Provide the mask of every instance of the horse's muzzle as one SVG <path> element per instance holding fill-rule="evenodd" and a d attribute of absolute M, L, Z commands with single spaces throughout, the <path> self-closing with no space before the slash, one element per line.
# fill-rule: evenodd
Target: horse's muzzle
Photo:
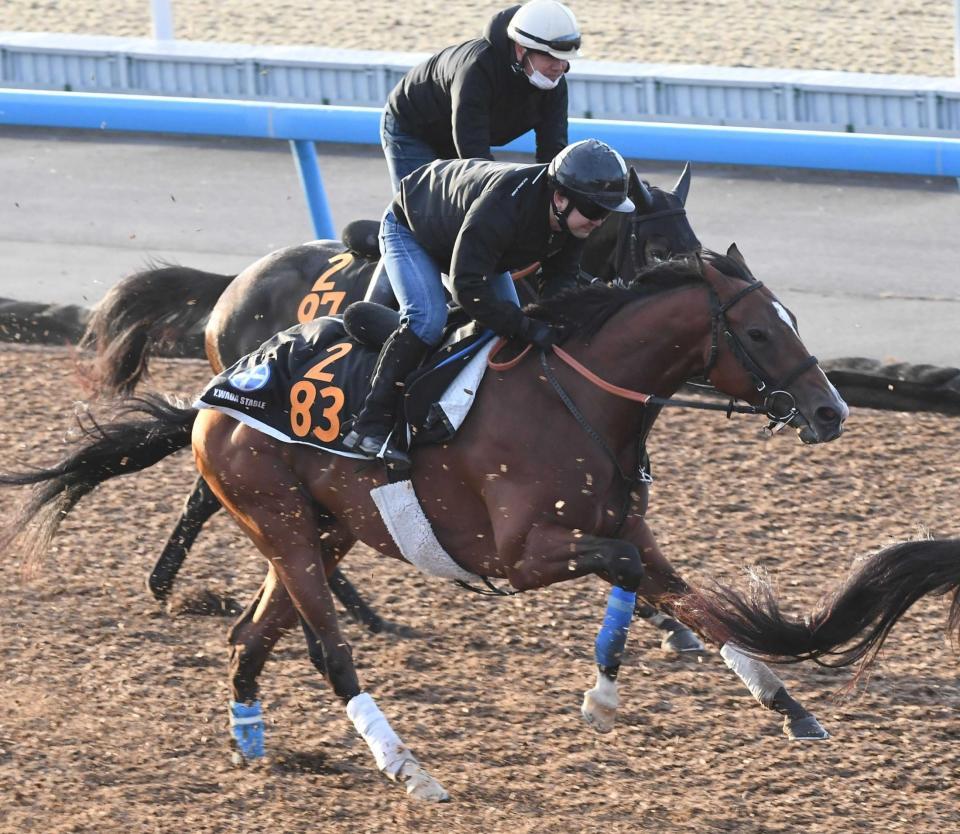
<path fill-rule="evenodd" d="M 806 444 L 826 443 L 836 439 L 842 434 L 845 421 L 849 415 L 849 410 L 845 402 L 837 396 L 835 403 L 821 405 L 814 409 L 812 415 L 809 419 L 799 411 L 790 424 L 798 428 L 798 435 L 801 441 Z"/>

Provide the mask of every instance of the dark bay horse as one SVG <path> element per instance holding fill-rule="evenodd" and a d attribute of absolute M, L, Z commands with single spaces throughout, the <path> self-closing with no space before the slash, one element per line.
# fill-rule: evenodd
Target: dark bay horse
<path fill-rule="evenodd" d="M 92 374 L 105 393 L 130 393 L 146 372 L 153 346 L 162 339 L 178 338 L 203 322 L 206 352 L 214 372 L 219 372 L 289 325 L 343 312 L 351 302 L 372 297 L 382 303 L 392 302 L 392 297 L 376 297 L 377 240 L 375 224 L 363 220 L 346 235 L 350 247 L 335 241 L 318 241 L 278 250 L 251 265 L 237 276 L 222 276 L 182 267 L 152 269 L 130 276 L 111 289 L 95 310 L 82 343 L 95 346 L 97 354 Z M 585 274 L 605 282 L 632 280 L 643 268 L 677 254 L 697 252 L 701 245 L 689 224 L 684 207 L 691 184 L 690 165 L 685 166 L 672 191 L 647 185 L 630 169 L 630 195 L 637 208 L 631 216 L 615 215 L 588 239 L 582 266 Z M 201 476 L 197 478 L 176 525 L 146 581 L 155 599 L 165 601 L 172 592 L 176 576 L 201 529 L 222 506 Z M 377 617 L 339 570 L 330 578 L 334 592 L 350 613 L 376 632 L 390 625 Z M 664 634 L 665 648 L 680 651 L 698 648 L 690 634 L 648 607 L 645 614 Z M 527 301 L 533 301 L 536 295 L 527 288 Z"/>
<path fill-rule="evenodd" d="M 794 330 L 792 318 L 761 283 L 754 280 L 732 247 L 730 254 L 662 264 L 632 287 L 591 286 L 545 303 L 534 314 L 568 330 L 564 346 L 549 355 L 529 353 L 486 372 L 467 422 L 449 443 L 415 448 L 412 488 L 440 548 L 471 574 L 504 579 L 521 592 L 592 574 L 673 614 L 713 644 L 762 705 L 798 722 L 817 723 L 767 667 L 737 648 L 742 642 L 755 647 L 764 641 L 751 606 L 731 595 L 734 612 L 687 583 L 666 560 L 647 521 L 648 484 L 639 477 L 643 442 L 662 409 L 684 381 L 700 374 L 726 395 L 752 403 L 755 411 L 794 425 L 804 443 L 825 443 L 840 436 L 848 410 Z M 358 681 L 350 648 L 340 631 L 327 577 L 358 539 L 391 558 L 403 558 L 369 491 L 385 484 L 383 470 L 318 450 L 281 442 L 219 411 L 176 407 L 156 396 L 134 401 L 121 422 L 88 426 L 86 443 L 54 467 L 2 478 L 2 484 L 36 484 L 35 497 L 12 527 L 15 532 L 38 516 L 43 529 L 35 541 L 45 542 L 78 500 L 108 478 L 143 469 L 192 442 L 199 473 L 269 562 L 269 573 L 257 596 L 231 631 L 231 682 L 235 720 L 243 732 L 261 732 L 256 680 L 275 642 L 300 619 L 316 667 L 325 676 L 384 773 L 418 799 L 443 800 L 447 792 L 423 768 Z M 854 588 L 822 618 L 811 620 L 806 648 L 799 636 L 775 642 L 778 657 L 825 652 L 849 640 L 868 624 L 851 607 L 868 598 Z M 956 564 L 938 588 L 960 581 Z M 895 608 L 880 621 L 891 622 L 903 612 Z"/>

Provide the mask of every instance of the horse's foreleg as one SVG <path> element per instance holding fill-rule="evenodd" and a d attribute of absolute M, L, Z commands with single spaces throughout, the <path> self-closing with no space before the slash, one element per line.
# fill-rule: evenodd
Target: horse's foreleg
<path fill-rule="evenodd" d="M 172 590 L 175 578 L 192 545 L 203 526 L 221 507 L 220 502 L 212 492 L 202 476 L 198 476 L 191 493 L 186 500 L 179 520 L 164 549 L 148 577 L 147 586 L 157 601 L 164 602 Z"/>
<path fill-rule="evenodd" d="M 633 519 L 624 533 L 642 551 L 646 574 L 637 592 L 653 604 L 669 613 L 698 632 L 707 640 L 720 648 L 720 653 L 728 667 L 740 678 L 761 705 L 784 716 L 784 734 L 793 739 L 824 739 L 829 736 L 814 716 L 789 694 L 783 681 L 764 663 L 746 655 L 730 642 L 728 633 L 709 620 L 697 616 L 697 592 L 684 581 L 661 552 L 650 529 L 642 519 Z"/>
<path fill-rule="evenodd" d="M 595 536 L 556 525 L 540 525 L 532 528 L 515 548 L 517 554 L 497 543 L 503 560 L 507 565 L 506 576 L 517 590 L 530 590 L 549 586 L 558 582 L 592 574 L 597 574 L 629 592 L 635 592 L 644 575 L 644 566 L 636 546 L 628 541 Z"/>
<path fill-rule="evenodd" d="M 645 621 L 662 633 L 661 648 L 665 651 L 682 655 L 695 655 L 705 652 L 705 647 L 703 643 L 693 630 L 683 624 L 673 617 L 642 601 L 638 601 L 634 613 L 636 617 Z"/>
<path fill-rule="evenodd" d="M 537 526 L 530 531 L 523 542 L 519 560 L 507 551 L 506 560 L 511 566 L 507 574 L 512 585 L 520 590 L 541 587 L 567 579 L 596 573 L 616 586 L 611 592 L 606 616 L 595 646 L 599 670 L 597 686 L 586 694 L 582 710 L 585 719 L 602 732 L 611 731 L 619 701 L 616 689 L 616 677 L 636 602 L 636 589 L 643 581 L 644 567 L 640 552 L 633 542 L 590 535 L 558 526 Z"/>
<path fill-rule="evenodd" d="M 643 602 L 637 602 L 637 595 L 614 585 L 609 594 L 607 607 L 603 623 L 595 641 L 595 658 L 597 665 L 597 678 L 595 686 L 585 692 L 581 712 L 585 720 L 599 732 L 606 733 L 613 729 L 619 702 L 617 679 L 632 619 L 634 615 L 650 623 L 665 633 L 660 645 L 666 650 L 678 653 L 702 653 L 706 648 L 692 630 L 672 617 Z"/>

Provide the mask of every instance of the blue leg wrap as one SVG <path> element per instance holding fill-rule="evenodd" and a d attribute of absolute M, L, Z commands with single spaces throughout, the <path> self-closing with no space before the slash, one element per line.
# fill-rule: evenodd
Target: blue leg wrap
<path fill-rule="evenodd" d="M 595 660 L 600 667 L 616 667 L 620 665 L 636 601 L 636 593 L 626 591 L 614 585 L 610 592 L 604 621 L 595 643 Z"/>
<path fill-rule="evenodd" d="M 264 725 L 260 701 L 255 701 L 250 706 L 230 700 L 230 721 L 232 737 L 239 751 L 245 759 L 259 758 L 264 756 Z"/>

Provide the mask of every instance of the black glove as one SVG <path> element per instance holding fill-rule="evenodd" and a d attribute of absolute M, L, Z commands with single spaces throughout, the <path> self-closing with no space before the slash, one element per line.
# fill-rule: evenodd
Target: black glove
<path fill-rule="evenodd" d="M 555 328 L 543 321 L 525 316 L 521 324 L 518 334 L 520 338 L 532 344 L 542 350 L 548 350 L 560 341 L 560 334 Z"/>

